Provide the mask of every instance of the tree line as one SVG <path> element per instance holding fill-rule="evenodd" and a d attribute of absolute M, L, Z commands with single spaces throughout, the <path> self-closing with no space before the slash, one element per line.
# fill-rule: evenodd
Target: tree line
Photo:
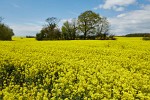
<path fill-rule="evenodd" d="M 150 33 L 133 33 L 125 35 L 125 37 L 150 37 Z"/>
<path fill-rule="evenodd" d="M 47 24 L 44 26 L 40 32 L 36 34 L 36 39 L 39 40 L 67 40 L 84 39 L 82 40 L 90 39 L 94 40 L 95 39 L 99 39 L 103 40 L 110 39 L 116 39 L 113 37 L 114 36 L 109 34 L 110 25 L 106 17 L 103 17 L 96 13 L 92 11 L 89 10 L 82 13 L 78 16 L 78 19 L 75 18 L 70 21 L 65 21 L 61 29 L 58 28 L 58 24 L 60 20 L 59 19 L 55 17 L 51 17 L 46 19 Z"/>
<path fill-rule="evenodd" d="M 89 10 L 82 13 L 77 17 L 79 18 L 75 18 L 70 21 L 65 21 L 62 26 L 60 30 L 60 28 L 58 28 L 58 24 L 60 20 L 58 18 L 54 17 L 50 17 L 46 19 L 47 24 L 45 25 L 44 26 L 39 33 L 36 34 L 36 39 L 39 40 L 84 40 L 89 39 L 93 40 L 98 39 L 102 40 L 115 39 L 114 36 L 109 33 L 110 25 L 106 17 L 103 17 L 96 13 L 90 10 Z M 7 25 L 3 23 L 2 22 L 3 18 L 1 16 L 0 19 L 0 40 L 11 40 L 11 39 L 14 34 L 12 29 Z M 34 36 L 25 36 L 28 38 L 32 38 Z"/>

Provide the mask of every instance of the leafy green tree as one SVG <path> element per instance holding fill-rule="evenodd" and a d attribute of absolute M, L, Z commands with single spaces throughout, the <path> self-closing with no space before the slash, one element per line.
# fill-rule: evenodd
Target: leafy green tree
<path fill-rule="evenodd" d="M 60 35 L 60 31 L 57 27 L 57 25 L 59 21 L 60 20 L 55 17 L 51 17 L 49 18 L 48 18 L 45 20 L 48 24 L 44 26 L 40 32 L 40 33 L 37 34 L 36 37 L 37 40 L 44 40 L 42 39 L 53 40 L 60 39 L 61 33 Z"/>
<path fill-rule="evenodd" d="M 42 33 L 37 33 L 36 36 L 36 40 L 43 40 L 43 36 L 44 37 Z"/>
<path fill-rule="evenodd" d="M 3 18 L 1 16 L 0 18 L 0 40 L 11 40 L 13 35 L 14 35 L 13 31 L 10 27 L 9 29 L 9 26 L 8 26 L 3 23 L 2 22 Z"/>
<path fill-rule="evenodd" d="M 70 22 L 67 21 L 63 23 L 62 30 L 62 35 L 65 40 L 75 40 L 77 32 L 77 26 L 76 19 L 74 19 Z"/>
<path fill-rule="evenodd" d="M 48 26 L 44 28 L 47 35 L 46 34 L 47 38 L 52 39 L 50 40 L 56 39 L 57 35 L 56 37 L 57 33 L 56 32 L 58 32 L 57 26 L 57 25 L 59 21 L 60 20 L 55 17 L 49 17 L 51 18 L 47 18 L 46 21 L 46 22 L 49 24 L 45 26 Z M 57 31 L 56 31 L 56 30 L 57 30 Z"/>
<path fill-rule="evenodd" d="M 97 25 L 101 18 L 100 18 L 99 14 L 94 13 L 96 12 L 90 11 L 86 11 L 82 13 L 78 16 L 78 28 L 83 34 L 84 32 L 84 38 L 85 40 L 88 34 L 94 33 L 94 31 Z"/>
<path fill-rule="evenodd" d="M 63 23 L 62 30 L 62 35 L 65 40 L 69 40 L 71 35 L 71 29 L 69 24 L 71 24 L 67 21 Z"/>

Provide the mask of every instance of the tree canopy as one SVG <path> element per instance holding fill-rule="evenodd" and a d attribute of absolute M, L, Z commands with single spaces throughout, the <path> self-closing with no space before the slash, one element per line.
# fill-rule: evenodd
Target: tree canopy
<path fill-rule="evenodd" d="M 70 21 L 65 21 L 62 26 L 60 31 L 58 27 L 59 19 L 55 17 L 50 17 L 45 20 L 47 23 L 37 35 L 36 33 L 36 39 L 39 40 L 60 40 L 58 39 L 67 40 L 84 39 L 84 40 L 87 39 L 111 39 L 107 36 L 109 35 L 109 31 L 110 25 L 106 17 L 103 17 L 96 13 L 90 10 L 89 10 L 82 13 L 78 16 L 78 19 L 73 19 Z M 112 35 L 111 38 L 113 37 Z"/>
<path fill-rule="evenodd" d="M 2 22 L 3 18 L 1 16 L 0 18 L 0 40 L 11 40 L 13 35 L 14 35 L 13 31 L 10 27 L 9 29 L 9 26 L 8 26 L 3 23 Z"/>
<path fill-rule="evenodd" d="M 60 31 L 57 27 L 57 25 L 59 21 L 56 17 L 50 17 L 46 19 L 46 22 L 49 23 L 45 25 L 40 32 L 41 33 L 36 34 L 36 38 L 37 40 L 41 40 L 45 39 L 48 40 L 46 39 L 51 40 L 56 40 L 60 39 Z"/>
<path fill-rule="evenodd" d="M 84 13 L 80 13 L 82 14 L 78 16 L 78 29 L 82 32 L 84 33 L 84 39 L 86 39 L 86 36 L 91 33 L 93 33 L 96 27 L 98 22 L 99 22 L 101 18 L 98 13 L 97 15 L 95 12 L 91 11 L 85 11 Z"/>
<path fill-rule="evenodd" d="M 72 21 L 71 22 L 67 21 L 63 23 L 62 30 L 62 35 L 64 39 L 69 40 L 75 40 L 75 39 L 77 35 L 77 23 L 76 19 L 72 19 Z"/>

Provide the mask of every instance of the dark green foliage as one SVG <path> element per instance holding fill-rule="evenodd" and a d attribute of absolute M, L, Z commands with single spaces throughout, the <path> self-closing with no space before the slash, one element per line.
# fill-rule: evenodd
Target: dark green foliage
<path fill-rule="evenodd" d="M 50 17 L 52 18 L 48 18 L 47 17 L 46 22 L 49 24 L 42 28 L 42 29 L 39 34 L 38 32 L 36 35 L 36 39 L 39 40 L 59 40 L 61 36 L 61 32 L 60 31 L 57 27 L 58 19 L 54 17 Z"/>
<path fill-rule="evenodd" d="M 150 37 L 150 33 L 133 33 L 125 35 L 125 37 Z"/>
<path fill-rule="evenodd" d="M 78 35 L 77 38 L 77 40 L 84 40 L 84 35 Z"/>
<path fill-rule="evenodd" d="M 7 65 L 1 66 L 0 71 L 0 76 L 1 74 L 0 78 L 1 86 L 0 84 L 0 89 L 2 89 L 6 87 L 7 85 L 8 87 L 11 82 L 12 82 L 17 85 L 23 86 L 23 84 L 25 80 L 25 75 L 23 74 L 25 69 L 23 68 L 25 67 L 17 67 L 17 68 L 13 65 L 9 64 L 5 64 Z"/>
<path fill-rule="evenodd" d="M 131 33 L 133 34 L 128 34 L 124 36 L 127 37 L 144 37 L 141 39 L 146 40 L 150 40 L 150 33 Z"/>
<path fill-rule="evenodd" d="M 87 39 L 90 40 L 95 40 L 96 38 L 96 36 L 89 36 L 91 35 L 87 36 Z"/>
<path fill-rule="evenodd" d="M 3 18 L 1 16 L 0 19 L 0 24 L 2 22 Z"/>
<path fill-rule="evenodd" d="M 36 36 L 36 40 L 42 40 L 43 38 L 42 34 L 41 33 L 37 33 Z"/>
<path fill-rule="evenodd" d="M 98 22 L 99 22 L 101 18 L 100 18 L 99 14 L 94 13 L 96 12 L 90 11 L 85 11 L 84 13 L 80 13 L 82 14 L 78 16 L 78 28 L 83 34 L 84 32 L 84 39 L 86 39 L 87 35 L 93 33 L 96 27 Z"/>
<path fill-rule="evenodd" d="M 115 40 L 115 38 L 111 37 L 113 36 L 109 37 L 109 32 L 110 26 L 108 21 L 106 17 L 102 17 L 94 12 L 89 10 L 84 12 L 79 15 L 77 21 L 76 19 L 72 19 L 72 21 L 68 21 L 64 22 L 60 32 L 59 28 L 58 30 L 57 23 L 60 21 L 57 18 L 53 17 L 47 18 L 46 21 L 48 24 L 43 27 L 41 31 L 39 31 L 41 32 L 36 34 L 36 39 L 39 40 L 72 40 L 81 40 L 85 39 L 92 40 Z"/>
<path fill-rule="evenodd" d="M 68 40 L 75 40 L 77 35 L 77 26 L 75 18 L 74 20 L 73 18 L 72 22 L 67 22 L 69 21 L 64 22 L 62 28 L 62 35 L 63 39 Z"/>
<path fill-rule="evenodd" d="M 115 40 L 117 39 L 113 36 L 115 35 L 110 35 L 109 38 L 111 40 Z"/>
<path fill-rule="evenodd" d="M 6 64 L 2 65 L 0 65 L 1 66 L 0 69 L 0 91 L 13 84 L 13 85 L 17 85 L 21 87 L 25 86 L 23 85 L 25 84 L 29 86 L 33 84 L 33 83 L 38 87 L 39 85 L 39 89 L 41 84 L 43 85 L 44 83 L 44 79 L 45 81 L 46 77 L 49 77 L 50 81 L 51 82 L 46 84 L 48 85 L 44 85 L 43 88 L 48 90 L 49 94 L 53 88 L 53 85 L 56 84 L 56 80 L 58 80 L 60 76 L 59 77 L 59 72 L 61 71 L 56 71 L 52 74 L 53 73 L 49 73 L 45 75 L 44 75 L 48 69 L 44 70 L 40 70 L 36 73 L 34 73 L 34 76 L 26 76 L 26 72 L 27 74 L 28 70 L 26 70 L 25 66 L 14 66 L 14 65 L 9 63 L 7 59 L 6 61 Z M 1 96 L 0 94 L 0 98 L 3 98 L 2 94 Z"/>
<path fill-rule="evenodd" d="M 26 36 L 26 38 L 35 38 L 35 36 Z"/>
<path fill-rule="evenodd" d="M 0 40 L 11 40 L 11 37 L 14 35 L 13 30 L 6 25 L 2 23 L 0 23 Z"/>
<path fill-rule="evenodd" d="M 143 37 L 143 40 L 150 40 L 150 37 Z"/>

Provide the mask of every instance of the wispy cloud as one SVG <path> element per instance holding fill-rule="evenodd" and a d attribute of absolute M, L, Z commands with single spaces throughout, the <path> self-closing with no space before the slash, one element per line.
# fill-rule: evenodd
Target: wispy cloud
<path fill-rule="evenodd" d="M 78 13 L 71 11 L 68 12 L 71 14 L 76 16 L 80 15 Z"/>
<path fill-rule="evenodd" d="M 33 23 L 25 23 L 23 24 L 10 24 L 10 26 L 13 30 L 16 36 L 23 36 L 30 35 L 34 35 L 39 32 L 40 32 L 41 28 L 42 30 L 42 25 L 37 24 Z"/>
<path fill-rule="evenodd" d="M 19 8 L 21 7 L 17 4 L 13 3 L 11 5 L 15 8 Z"/>

